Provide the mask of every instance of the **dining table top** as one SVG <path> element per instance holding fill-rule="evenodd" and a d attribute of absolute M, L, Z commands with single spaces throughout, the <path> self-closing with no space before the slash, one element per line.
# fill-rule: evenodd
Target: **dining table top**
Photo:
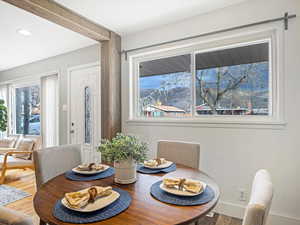
<path fill-rule="evenodd" d="M 94 225 L 175 225 L 183 225 L 192 223 L 208 213 L 216 206 L 220 195 L 219 188 L 215 181 L 205 173 L 199 170 L 177 164 L 177 168 L 176 171 L 170 173 L 146 174 L 138 173 L 136 182 L 132 184 L 118 184 L 113 182 L 113 176 L 107 178 L 91 181 L 73 181 L 66 178 L 64 174 L 62 174 L 50 180 L 41 186 L 37 191 L 34 197 L 34 207 L 36 212 L 42 221 L 50 224 L 61 225 L 71 225 L 55 218 L 52 213 L 56 201 L 63 198 L 65 193 L 77 191 L 94 185 L 103 186 L 110 186 L 126 190 L 132 198 L 132 201 L 128 209 L 121 213 L 109 219 L 89 224 Z M 193 206 L 180 206 L 163 203 L 151 196 L 150 189 L 152 184 L 166 177 L 181 177 L 200 180 L 209 185 L 214 190 L 215 196 L 211 201 L 205 204 Z"/>

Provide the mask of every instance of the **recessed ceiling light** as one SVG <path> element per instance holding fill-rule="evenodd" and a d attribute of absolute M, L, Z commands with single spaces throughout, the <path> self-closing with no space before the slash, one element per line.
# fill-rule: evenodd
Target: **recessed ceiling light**
<path fill-rule="evenodd" d="M 21 35 L 26 36 L 30 36 L 33 34 L 31 32 L 25 29 L 18 29 L 17 32 L 18 33 Z"/>

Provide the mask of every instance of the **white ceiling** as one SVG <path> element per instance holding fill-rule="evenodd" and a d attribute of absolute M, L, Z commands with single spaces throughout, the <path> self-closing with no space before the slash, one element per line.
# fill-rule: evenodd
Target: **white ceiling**
<path fill-rule="evenodd" d="M 122 35 L 126 35 L 158 26 L 176 22 L 182 20 L 218 9 L 242 2 L 247 0 L 100 0 L 55 0 L 55 1 L 76 12 Z"/>
<path fill-rule="evenodd" d="M 214 10 L 236 4 L 247 0 L 100 0 L 56 0 L 56 1 L 93 21 L 106 27 L 122 35 L 125 35 L 178 21 Z M 10 5 L 0 0 L 0 71 L 61 54 L 87 46 L 97 43 L 96 42 L 55 24 Z M 15 32 L 21 28 L 28 29 L 32 34 L 32 36 L 23 36 Z"/>
<path fill-rule="evenodd" d="M 0 1 L 0 71 L 4 70 L 53 56 L 61 54 L 94 44 L 96 42 L 78 34 L 34 15 L 25 11 Z M 23 36 L 15 32 L 21 28 L 28 29 L 32 34 L 32 36 Z"/>

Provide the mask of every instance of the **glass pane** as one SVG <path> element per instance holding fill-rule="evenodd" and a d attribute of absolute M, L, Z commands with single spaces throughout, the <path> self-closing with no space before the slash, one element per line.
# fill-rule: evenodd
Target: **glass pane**
<path fill-rule="evenodd" d="M 85 116 L 84 120 L 85 122 L 85 143 L 90 144 L 91 142 L 91 96 L 90 89 L 89 87 L 85 87 L 84 94 L 84 98 Z"/>
<path fill-rule="evenodd" d="M 140 63 L 139 67 L 139 115 L 146 117 L 184 117 L 191 116 L 191 80 L 190 63 L 191 57 L 189 54 L 183 55 L 144 62 Z"/>
<path fill-rule="evenodd" d="M 15 96 L 16 102 L 16 133 L 19 134 L 23 134 L 40 135 L 40 89 L 39 85 L 36 85 L 32 86 L 24 87 L 20 88 L 16 88 Z"/>
<path fill-rule="evenodd" d="M 196 54 L 196 103 L 195 110 L 198 115 L 208 114 L 223 115 L 270 115 L 269 107 L 269 47 L 268 43 L 262 43 L 253 45 Z"/>

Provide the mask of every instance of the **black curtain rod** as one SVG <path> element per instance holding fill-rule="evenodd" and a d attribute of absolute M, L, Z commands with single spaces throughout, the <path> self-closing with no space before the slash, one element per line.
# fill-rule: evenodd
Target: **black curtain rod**
<path fill-rule="evenodd" d="M 124 52 L 126 61 L 127 59 L 127 55 L 130 51 L 131 52 L 148 48 L 155 47 L 159 46 L 176 42 L 188 40 L 192 39 L 220 33 L 227 32 L 235 30 L 259 25 L 264 24 L 280 21 L 283 21 L 284 23 L 284 29 L 287 30 L 288 30 L 288 23 L 289 19 L 296 18 L 296 14 L 294 14 L 290 15 L 286 12 L 283 17 L 276 18 L 262 21 L 234 27 L 224 29 L 210 32 L 197 35 L 169 41 L 159 43 L 145 46 L 131 49 L 125 50 L 124 49 L 121 53 L 123 54 Z"/>

